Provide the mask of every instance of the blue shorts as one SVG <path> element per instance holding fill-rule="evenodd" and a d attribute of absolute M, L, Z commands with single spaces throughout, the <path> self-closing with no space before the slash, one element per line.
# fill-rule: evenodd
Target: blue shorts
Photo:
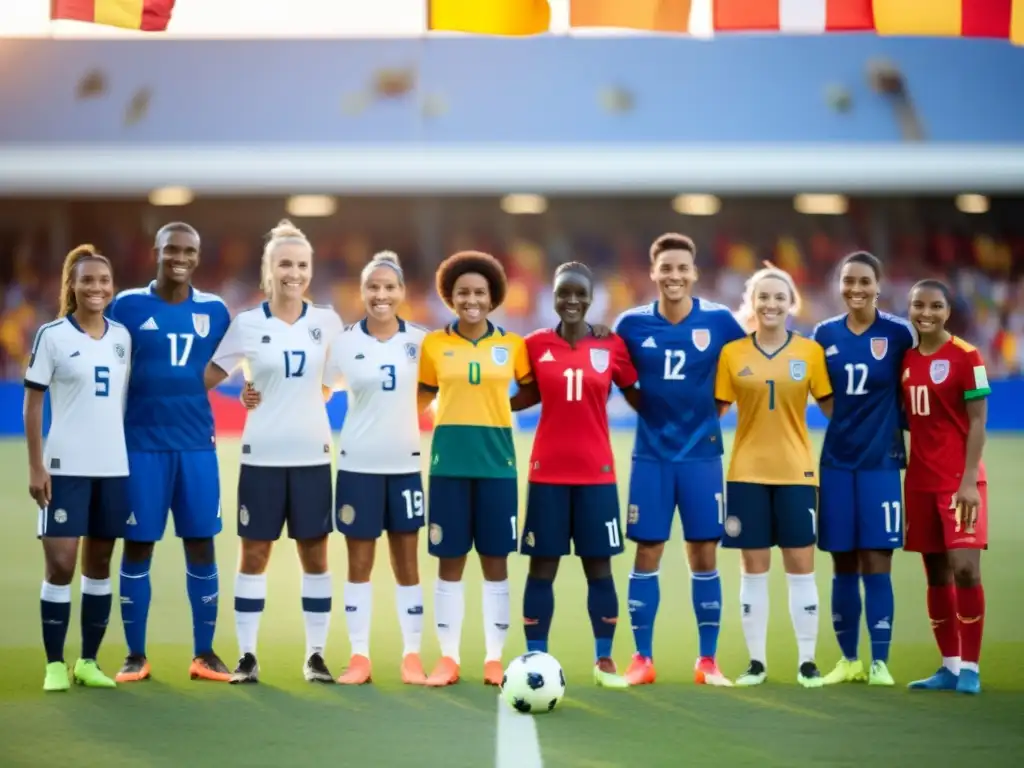
<path fill-rule="evenodd" d="M 169 510 L 173 510 L 175 533 L 179 538 L 196 539 L 212 538 L 222 530 L 219 471 L 216 451 L 204 451 L 128 452 L 130 474 L 128 487 L 131 512 L 124 533 L 125 540 L 151 543 L 162 539 L 166 525 Z"/>
<path fill-rule="evenodd" d="M 828 552 L 849 552 L 861 550 L 893 550 L 901 548 L 903 540 L 901 472 L 897 470 L 853 471 L 822 467 L 820 473 L 819 548 Z"/>
<path fill-rule="evenodd" d="M 43 538 L 76 538 L 86 536 L 98 539 L 117 539 L 124 535 L 125 525 L 131 512 L 128 496 L 128 477 L 102 477 L 98 478 L 53 475 L 51 479 L 51 504 L 39 511 L 38 537 Z"/>
<path fill-rule="evenodd" d="M 586 558 L 603 558 L 613 556 L 623 552 L 618 491 L 615 483 L 596 485 L 561 485 L 530 482 L 528 489 L 525 524 L 520 550 L 524 554 L 540 557 L 558 557 L 570 554 L 570 540 L 576 556 Z"/>
<path fill-rule="evenodd" d="M 634 459 L 631 470 L 627 516 L 627 539 L 640 542 L 665 542 L 670 538 L 672 522 L 678 507 L 685 541 L 716 541 L 722 538 L 725 513 L 722 462 L 720 458 L 680 463 L 660 462 Z"/>
<path fill-rule="evenodd" d="M 314 540 L 329 534 L 333 529 L 332 519 L 333 499 L 331 464 L 291 467 L 254 466 L 243 464 L 240 469 L 238 488 L 238 535 L 243 538 L 258 541 L 275 541 L 279 539 L 287 521 L 289 538 L 297 540 Z"/>
<path fill-rule="evenodd" d="M 764 549 L 776 546 L 783 548 L 801 548 L 814 545 L 816 538 L 817 487 L 802 485 L 770 485 L 729 481 L 727 489 L 727 515 L 724 527 L 723 547 L 742 549 Z"/>
<path fill-rule="evenodd" d="M 441 558 L 453 558 L 465 556 L 473 547 L 482 556 L 504 557 L 516 550 L 518 535 L 518 481 L 514 478 L 460 478 L 432 475 L 429 479 L 428 521 L 429 525 L 429 554 Z"/>
<path fill-rule="evenodd" d="M 337 474 L 336 491 L 336 522 L 338 531 L 350 539 L 375 540 L 386 530 L 390 533 L 414 533 L 424 525 L 425 506 L 422 479 L 420 472 L 395 475 L 373 474 L 339 470 Z"/>

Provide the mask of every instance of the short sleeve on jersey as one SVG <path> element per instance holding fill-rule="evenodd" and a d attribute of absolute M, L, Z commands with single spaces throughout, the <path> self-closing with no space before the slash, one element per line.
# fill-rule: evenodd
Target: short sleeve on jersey
<path fill-rule="evenodd" d="M 963 377 L 964 399 L 968 401 L 984 398 L 991 394 L 991 390 L 987 375 L 987 371 L 983 360 L 978 350 L 970 345 L 965 351 L 966 365 L 963 366 Z"/>
<path fill-rule="evenodd" d="M 632 362 L 624 341 L 616 335 L 611 337 L 611 342 L 613 346 L 613 383 L 621 389 L 630 389 L 638 383 L 638 373 Z"/>
<path fill-rule="evenodd" d="M 50 337 L 45 332 L 63 321 L 43 325 L 37 332 L 32 347 L 29 365 L 25 375 L 25 387 L 45 391 L 50 385 L 54 371 L 54 358 L 49 341 Z"/>
<path fill-rule="evenodd" d="M 238 315 L 229 325 L 227 331 L 223 337 L 214 354 L 212 362 L 226 373 L 231 374 L 243 361 L 246 355 L 245 340 L 246 336 L 243 315 Z"/>
<path fill-rule="evenodd" d="M 532 371 L 527 346 L 523 339 L 517 337 L 516 346 L 514 353 L 514 374 L 517 382 L 521 384 L 529 383 L 532 379 Z"/>
<path fill-rule="evenodd" d="M 420 385 L 437 392 L 438 386 L 438 382 L 436 366 L 433 357 L 435 349 L 435 337 L 432 333 L 424 339 L 421 349 L 418 377 Z M 523 350 L 525 355 L 525 344 Z"/>
<path fill-rule="evenodd" d="M 729 361 L 732 348 L 731 343 L 723 348 L 720 355 L 716 373 L 715 386 L 715 399 L 721 402 L 732 404 L 736 401 L 736 395 L 732 380 L 732 376 Z"/>
<path fill-rule="evenodd" d="M 832 396 L 833 391 L 827 369 L 824 348 L 815 341 L 811 346 L 809 363 L 810 383 L 811 393 L 816 400 L 821 401 Z"/>

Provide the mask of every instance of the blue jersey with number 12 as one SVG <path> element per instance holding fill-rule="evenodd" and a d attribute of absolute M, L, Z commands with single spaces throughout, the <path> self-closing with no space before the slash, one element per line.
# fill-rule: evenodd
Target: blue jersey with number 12
<path fill-rule="evenodd" d="M 671 323 L 660 313 L 656 302 L 626 311 L 616 322 L 615 332 L 624 340 L 639 377 L 641 400 L 634 451 L 634 459 L 665 462 L 699 461 L 720 457 L 723 453 L 721 429 L 714 389 L 719 354 L 723 346 L 746 335 L 728 308 L 694 297 L 691 313 L 678 324 Z"/>
<path fill-rule="evenodd" d="M 189 299 L 177 304 L 167 303 L 157 295 L 152 282 L 149 287 L 130 290 L 118 294 L 108 311 L 111 317 L 127 327 L 132 337 L 132 362 L 125 416 L 125 438 L 128 451 L 180 451 L 211 450 L 215 448 L 213 415 L 204 381 L 204 371 L 230 324 L 229 312 L 223 301 L 215 295 L 191 289 Z"/>

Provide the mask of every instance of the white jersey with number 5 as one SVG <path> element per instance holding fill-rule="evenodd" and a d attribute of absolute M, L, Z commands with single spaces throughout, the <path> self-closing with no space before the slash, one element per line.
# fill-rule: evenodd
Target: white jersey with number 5
<path fill-rule="evenodd" d="M 371 336 L 364 320 L 347 328 L 332 346 L 324 383 L 336 389 L 344 382 L 348 391 L 348 407 L 340 437 L 338 470 L 374 474 L 407 474 L 421 471 L 421 442 L 417 401 L 419 355 L 427 330 L 399 319 L 399 331 L 387 341 L 381 341 Z"/>
<path fill-rule="evenodd" d="M 52 418 L 44 452 L 45 467 L 52 476 L 116 477 L 129 475 L 124 430 L 124 410 L 131 356 L 131 337 L 124 325 L 108 320 L 105 335 L 98 340 L 90 336 L 69 316 L 42 326 L 36 334 L 29 366 L 25 375 L 25 386 L 40 391 L 49 390 Z"/>
<path fill-rule="evenodd" d="M 259 307 L 242 312 L 234 318 L 213 357 L 213 363 L 229 374 L 241 365 L 245 375 L 262 397 L 259 407 L 248 413 L 242 437 L 241 465 L 288 467 L 321 465 L 331 463 L 332 441 L 331 429 L 323 395 L 324 368 L 330 346 L 344 326 L 334 310 L 306 303 L 298 320 L 291 325 L 273 315 L 267 302 Z"/>

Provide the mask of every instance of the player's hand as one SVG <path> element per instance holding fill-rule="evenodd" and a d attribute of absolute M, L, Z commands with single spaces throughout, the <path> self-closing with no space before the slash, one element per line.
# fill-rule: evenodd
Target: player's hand
<path fill-rule="evenodd" d="M 51 478 L 45 468 L 40 467 L 38 468 L 30 468 L 30 473 L 29 492 L 32 497 L 40 508 L 44 508 L 48 506 L 52 497 L 52 489 Z"/>
<path fill-rule="evenodd" d="M 607 338 L 612 332 L 608 326 L 601 324 L 596 324 L 591 326 L 592 333 L 595 338 L 602 339 Z"/>
<path fill-rule="evenodd" d="M 955 502 L 957 509 L 957 515 L 961 528 L 968 531 L 973 531 L 977 522 L 981 501 L 980 494 L 976 482 L 970 481 L 961 484 L 955 498 Z"/>
<path fill-rule="evenodd" d="M 253 410 L 259 406 L 262 401 L 262 397 L 261 393 L 257 391 L 252 383 L 247 381 L 243 387 L 240 400 L 247 410 Z"/>

